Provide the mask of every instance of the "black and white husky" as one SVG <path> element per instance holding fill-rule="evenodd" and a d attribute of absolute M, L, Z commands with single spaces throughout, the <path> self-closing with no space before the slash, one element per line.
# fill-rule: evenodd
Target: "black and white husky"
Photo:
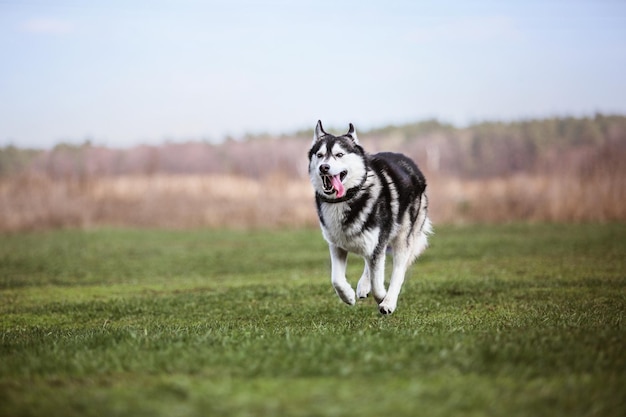
<path fill-rule="evenodd" d="M 365 152 L 359 143 L 354 127 L 350 123 L 348 132 L 340 137 L 325 133 L 322 123 L 318 120 L 309 154 L 309 177 L 314 188 L 318 215 L 323 235 L 329 245 L 331 260 L 331 281 L 337 294 L 347 304 L 354 305 L 357 298 L 366 298 L 371 291 L 382 314 L 394 313 L 407 268 L 427 247 L 427 238 L 432 230 L 427 211 L 428 203 L 425 178 L 413 161 L 402 154 L 385 152 L 371 155 Z M 346 279 L 346 266 L 348 251 L 364 257 L 365 266 L 355 292 Z M 393 254 L 393 269 L 387 291 L 385 285 L 384 265 L 387 247 L 391 247 Z"/>

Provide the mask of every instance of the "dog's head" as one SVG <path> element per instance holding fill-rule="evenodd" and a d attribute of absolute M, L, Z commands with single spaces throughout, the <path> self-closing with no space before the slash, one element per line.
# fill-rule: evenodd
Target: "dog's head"
<path fill-rule="evenodd" d="M 314 134 L 312 145 L 309 151 L 309 174 L 311 182 L 317 193 L 326 197 L 338 199 L 344 197 L 348 190 L 361 184 L 366 174 L 366 167 L 363 150 L 359 143 L 354 126 L 350 123 L 348 132 L 340 136 L 331 135 L 324 131 L 321 121 L 318 121 Z"/>

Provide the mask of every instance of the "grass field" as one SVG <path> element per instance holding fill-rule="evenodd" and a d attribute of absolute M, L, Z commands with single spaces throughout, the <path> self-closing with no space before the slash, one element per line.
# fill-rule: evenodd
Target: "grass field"
<path fill-rule="evenodd" d="M 324 416 L 345 415 L 372 416 L 626 416 L 626 225 L 533 225 L 438 227 L 430 248 L 411 270 L 395 314 L 381 317 L 371 298 L 351 307 L 342 304 L 331 289 L 327 249 L 318 230 L 252 232 L 216 231 L 74 230 L 0 236 L 0 415 L 5 416 Z M 361 261 L 350 257 L 349 277 L 354 285 L 361 272 Z"/>

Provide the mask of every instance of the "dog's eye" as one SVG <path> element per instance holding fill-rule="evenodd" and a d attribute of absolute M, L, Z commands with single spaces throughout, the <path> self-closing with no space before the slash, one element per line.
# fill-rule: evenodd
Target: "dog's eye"
<path fill-rule="evenodd" d="M 318 158 L 322 158 L 324 156 L 323 153 L 317 153 L 317 155 L 316 155 Z"/>
<path fill-rule="evenodd" d="M 338 153 L 335 155 L 337 158 L 340 158 L 344 156 L 344 153 L 340 153 L 342 152 Z"/>

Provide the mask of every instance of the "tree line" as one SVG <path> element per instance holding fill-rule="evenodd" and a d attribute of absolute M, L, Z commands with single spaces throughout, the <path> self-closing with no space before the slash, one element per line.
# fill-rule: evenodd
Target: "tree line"
<path fill-rule="evenodd" d="M 626 155 L 626 116 L 597 114 L 589 117 L 560 117 L 502 122 L 483 122 L 464 127 L 458 127 L 435 120 L 427 120 L 409 124 L 385 126 L 367 131 L 359 131 L 359 137 L 367 151 L 373 152 L 387 150 L 405 153 L 412 157 L 429 173 L 475 179 L 507 176 L 522 172 L 537 173 L 607 169 L 623 160 Z M 113 149 L 86 142 L 80 145 L 60 144 L 49 150 L 36 150 L 7 146 L 0 148 L 0 177 L 6 177 L 22 173 L 37 172 L 52 178 L 88 178 L 102 176 L 170 174 L 207 174 L 230 175 L 253 178 L 265 178 L 278 175 L 299 179 L 306 178 L 306 153 L 312 137 L 312 129 L 278 136 L 264 135 L 248 135 L 242 140 L 228 139 L 219 144 L 196 141 L 137 146 L 127 149 Z"/>

